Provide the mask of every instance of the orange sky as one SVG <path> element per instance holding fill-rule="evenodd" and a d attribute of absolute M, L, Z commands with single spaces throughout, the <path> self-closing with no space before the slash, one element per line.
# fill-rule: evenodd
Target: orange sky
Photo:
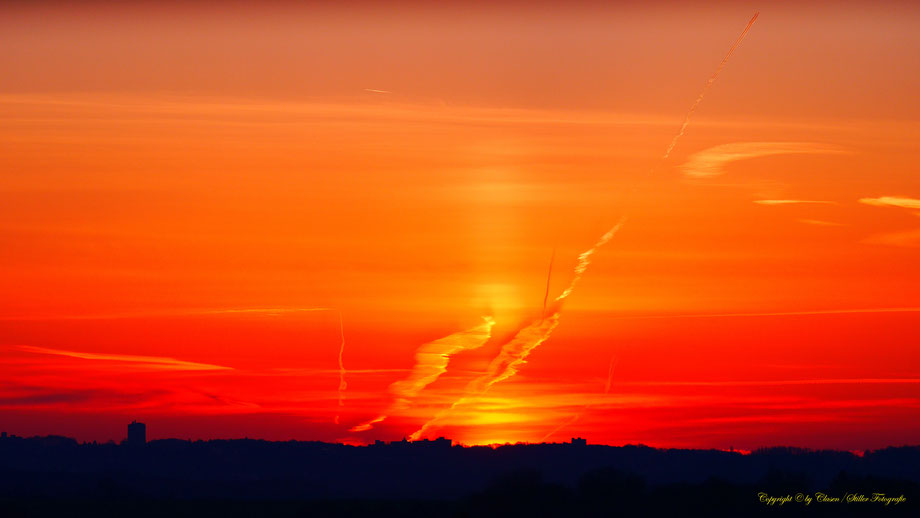
<path fill-rule="evenodd" d="M 426 6 L 415 3 L 314 5 L 288 3 L 215 5 L 10 2 L 0 9 L 0 291 L 0 429 L 23 435 L 56 433 L 91 440 L 121 439 L 130 419 L 145 420 L 152 437 L 266 437 L 366 442 L 423 433 L 470 443 L 559 440 L 578 435 L 596 443 L 749 448 L 770 444 L 859 449 L 914 442 L 920 429 L 920 296 L 920 185 L 915 164 L 920 125 L 920 7 L 907 3 L 813 3 L 808 5 L 567 3 Z M 570 285 L 578 257 L 623 216 L 626 222 L 610 242 L 598 248 L 572 294 L 540 324 L 549 261 L 555 251 L 549 301 Z M 701 89 L 757 7 L 761 16 L 701 103 L 670 157 L 660 160 Z M 546 338 L 509 371 L 502 361 L 529 330 Z M 343 322 L 346 389 L 339 390 L 340 314 Z"/>

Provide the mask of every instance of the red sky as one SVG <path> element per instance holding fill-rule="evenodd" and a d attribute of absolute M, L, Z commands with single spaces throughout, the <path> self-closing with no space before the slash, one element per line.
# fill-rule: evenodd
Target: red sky
<path fill-rule="evenodd" d="M 753 3 L 500 3 L 493 6 L 345 3 L 335 7 L 292 3 L 182 4 L 12 2 L 0 7 L 0 285 L 0 429 L 22 435 L 58 433 L 86 440 L 121 439 L 130 419 L 145 420 L 151 437 L 267 437 L 365 442 L 422 433 L 470 443 L 558 440 L 580 435 L 595 443 L 748 448 L 773 444 L 858 449 L 915 442 L 920 428 L 920 296 L 920 187 L 915 159 L 920 127 L 920 7 L 906 2 L 877 7 L 867 2 L 757 6 Z M 623 216 L 626 220 L 611 241 L 596 249 L 572 294 L 540 320 L 550 258 L 555 250 L 549 301 L 569 287 L 580 255 Z M 702 87 L 757 8 L 761 16 L 706 95 L 669 158 L 661 158 Z"/>

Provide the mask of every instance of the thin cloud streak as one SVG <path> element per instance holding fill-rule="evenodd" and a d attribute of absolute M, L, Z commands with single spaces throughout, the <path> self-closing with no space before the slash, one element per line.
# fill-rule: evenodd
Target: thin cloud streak
<path fill-rule="evenodd" d="M 168 357 L 114 354 L 80 352 L 24 345 L 17 345 L 12 347 L 23 352 L 62 356 L 90 360 L 113 361 L 140 364 L 155 370 L 178 370 L 199 371 L 234 370 L 230 367 L 186 361 Z"/>
<path fill-rule="evenodd" d="M 899 313 L 920 312 L 920 307 L 902 307 L 898 308 L 879 308 L 845 309 L 817 310 L 804 311 L 772 312 L 730 313 L 696 314 L 652 315 L 616 316 L 610 317 L 617 319 L 658 319 L 681 318 L 717 318 L 740 317 L 760 317 L 783 316 L 798 316 L 821 315 L 877 313 Z"/>
<path fill-rule="evenodd" d="M 801 223 L 818 226 L 824 226 L 835 227 L 844 226 L 844 224 L 840 223 L 821 220 L 809 219 L 799 219 L 798 221 Z"/>
<path fill-rule="evenodd" d="M 895 196 L 881 196 L 883 197 L 871 198 L 860 198 L 858 202 L 874 206 L 885 207 L 895 207 L 911 209 L 920 209 L 920 199 L 916 199 L 912 198 Z"/>
<path fill-rule="evenodd" d="M 911 248 L 920 247 L 920 229 L 907 231 L 886 233 L 870 236 L 861 242 L 868 244 L 876 244 Z"/>
<path fill-rule="evenodd" d="M 819 200 L 808 200 L 786 199 L 763 199 L 761 200 L 753 200 L 753 203 L 763 205 L 779 205 L 802 204 L 833 204 L 835 202 Z"/>
<path fill-rule="evenodd" d="M 0 321 L 43 321 L 66 320 L 108 320 L 146 318 L 175 317 L 221 315 L 246 314 L 277 316 L 288 314 L 329 311 L 335 311 L 335 308 L 321 307 L 311 307 L 307 308 L 213 308 L 180 310 L 155 310 L 112 313 L 86 314 L 40 315 L 0 316 Z"/>
<path fill-rule="evenodd" d="M 803 142 L 737 142 L 726 144 L 718 145 L 693 154 L 687 160 L 680 168 L 684 175 L 690 178 L 708 178 L 721 175 L 726 173 L 725 167 L 732 162 L 768 156 L 786 154 L 810 154 L 839 153 L 840 151 L 822 144 Z"/>
<path fill-rule="evenodd" d="M 835 378 L 819 379 L 781 380 L 749 381 L 645 381 L 619 382 L 623 385 L 632 386 L 710 386 L 714 387 L 731 386 L 778 386 L 801 385 L 835 385 L 858 384 L 920 384 L 920 378 Z"/>

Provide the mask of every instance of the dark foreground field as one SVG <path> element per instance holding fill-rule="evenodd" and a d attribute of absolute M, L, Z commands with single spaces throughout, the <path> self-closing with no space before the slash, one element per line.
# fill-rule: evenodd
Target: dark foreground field
<path fill-rule="evenodd" d="M 79 516 L 182 517 L 205 516 L 351 517 L 356 516 L 454 517 L 565 516 L 920 516 L 920 447 L 887 448 L 858 456 L 847 452 L 770 448 L 747 454 L 710 450 L 662 450 L 640 446 L 611 447 L 577 444 L 512 445 L 496 448 L 469 448 L 440 443 L 396 443 L 364 447 L 309 442 L 225 441 L 154 441 L 143 446 L 80 444 L 64 437 L 8 438 L 0 441 L 0 517 Z"/>

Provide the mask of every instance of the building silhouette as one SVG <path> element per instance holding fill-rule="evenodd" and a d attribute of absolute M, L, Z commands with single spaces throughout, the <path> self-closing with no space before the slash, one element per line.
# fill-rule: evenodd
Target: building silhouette
<path fill-rule="evenodd" d="M 573 446 L 587 446 L 587 440 L 583 438 L 577 437 L 575 438 L 571 438 L 570 444 Z"/>
<path fill-rule="evenodd" d="M 452 446 L 452 440 L 443 437 L 439 437 L 433 440 L 425 439 L 410 441 L 405 436 L 402 440 L 387 442 L 379 439 L 374 441 L 373 446 L 379 448 L 385 448 L 402 449 L 406 450 L 411 449 L 415 450 L 424 449 L 449 450 Z"/>
<path fill-rule="evenodd" d="M 146 443 L 146 425 L 135 420 L 127 426 L 128 433 L 127 438 L 127 445 L 134 447 L 143 447 Z"/>

